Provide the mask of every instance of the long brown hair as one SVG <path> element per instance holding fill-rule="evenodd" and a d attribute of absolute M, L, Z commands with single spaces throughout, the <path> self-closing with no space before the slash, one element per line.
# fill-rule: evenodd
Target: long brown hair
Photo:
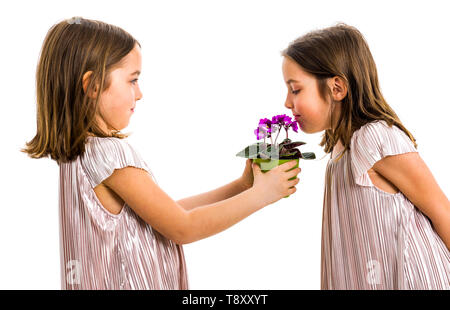
<path fill-rule="evenodd" d="M 377 120 L 384 120 L 390 126 L 395 125 L 406 133 L 417 149 L 416 140 L 410 132 L 405 128 L 392 108 L 388 105 L 381 92 L 375 63 L 366 41 L 360 31 L 354 27 L 339 22 L 334 26 L 309 32 L 290 43 L 288 47 L 281 52 L 282 56 L 287 56 L 301 66 L 303 70 L 313 75 L 317 79 L 319 94 L 324 100 L 331 97 L 331 92 L 327 84 L 327 79 L 336 76 L 340 77 L 345 81 L 347 88 L 347 95 L 341 102 L 341 115 L 337 121 L 337 125 L 325 131 L 320 146 L 324 146 L 325 153 L 330 153 L 340 138 L 345 149 L 340 158 L 350 147 L 350 141 L 353 133 L 367 123 Z"/>
<path fill-rule="evenodd" d="M 36 72 L 37 126 L 37 132 L 34 138 L 21 151 L 26 153 L 33 158 L 40 158 L 49 156 L 59 163 L 73 160 L 84 152 L 86 138 L 90 133 L 100 137 L 112 136 L 123 139 L 129 135 L 114 131 L 109 134 L 102 131 L 95 120 L 101 93 L 110 87 L 110 72 L 121 64 L 121 60 L 133 49 L 136 44 L 141 45 L 131 35 L 119 27 L 95 20 L 91 20 L 80 17 L 74 17 L 67 20 L 62 21 L 52 26 L 45 37 L 41 50 Z M 83 88 L 83 76 L 88 70 L 92 72 L 85 92 Z M 97 86 L 98 94 L 94 99 L 87 95 L 93 92 Z"/>

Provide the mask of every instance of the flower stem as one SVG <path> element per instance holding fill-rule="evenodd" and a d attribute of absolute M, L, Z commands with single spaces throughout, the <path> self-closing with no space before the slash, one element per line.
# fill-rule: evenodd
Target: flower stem
<path fill-rule="evenodd" d="M 281 127 L 280 127 L 277 133 L 277 135 L 275 139 L 275 143 L 276 142 L 281 129 Z"/>

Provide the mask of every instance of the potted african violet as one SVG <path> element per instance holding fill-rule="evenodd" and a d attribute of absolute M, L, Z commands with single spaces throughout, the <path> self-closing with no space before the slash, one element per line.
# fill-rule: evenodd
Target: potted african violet
<path fill-rule="evenodd" d="M 314 152 L 306 152 L 302 153 L 298 148 L 298 147 L 307 143 L 299 141 L 294 142 L 288 138 L 288 130 L 292 128 L 293 131 L 298 132 L 297 122 L 284 114 L 282 115 L 277 115 L 272 117 L 272 121 L 266 118 L 260 119 L 258 127 L 254 132 L 257 137 L 257 140 L 264 139 L 264 142 L 258 142 L 248 146 L 235 155 L 240 157 L 249 158 L 258 165 L 263 173 L 268 171 L 275 167 L 292 160 L 296 160 L 297 162 L 296 166 L 290 170 L 298 167 L 300 159 L 310 160 L 316 158 Z M 276 143 L 279 134 L 283 127 L 286 133 L 286 138 L 279 144 Z M 266 138 L 270 138 L 271 143 L 266 143 Z M 275 140 L 271 137 L 276 134 Z"/>

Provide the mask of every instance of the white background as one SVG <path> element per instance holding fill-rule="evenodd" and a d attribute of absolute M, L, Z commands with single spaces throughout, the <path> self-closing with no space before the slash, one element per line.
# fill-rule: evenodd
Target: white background
<path fill-rule="evenodd" d="M 256 141 L 253 132 L 260 118 L 289 112 L 283 105 L 287 90 L 282 77 L 280 51 L 297 37 L 311 30 L 331 26 L 340 21 L 357 27 L 365 36 L 376 62 L 383 95 L 418 141 L 419 152 L 447 196 L 450 192 L 448 177 L 448 140 L 450 67 L 448 35 L 450 26 L 446 1 L 192 1 L 2 1 L 0 5 L 1 60 L 1 102 L 0 123 L 2 134 L 1 158 L 0 269 L 0 289 L 60 289 L 58 207 L 58 165 L 49 159 L 32 160 L 18 150 L 34 136 L 36 130 L 35 71 L 42 42 L 49 28 L 61 20 L 75 16 L 99 20 L 119 26 L 132 34 L 142 44 L 143 68 L 140 83 L 144 97 L 138 104 L 130 125 L 125 131 L 133 133 L 129 140 L 146 160 L 161 187 L 175 200 L 217 188 L 242 175 L 245 160 L 234 155 L 245 146 Z M 321 226 L 325 168 L 328 158 L 319 145 L 322 133 L 307 135 L 301 132 L 290 137 L 307 142 L 302 151 L 315 151 L 318 160 L 301 162 L 302 173 L 297 193 L 254 214 L 222 233 L 184 247 L 191 289 L 320 289 Z"/>

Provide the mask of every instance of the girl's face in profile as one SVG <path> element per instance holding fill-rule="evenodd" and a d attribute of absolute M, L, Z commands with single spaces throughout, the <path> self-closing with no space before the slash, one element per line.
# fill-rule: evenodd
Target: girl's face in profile
<path fill-rule="evenodd" d="M 315 133 L 331 128 L 330 123 L 330 104 L 320 97 L 318 88 L 317 79 L 312 75 L 306 72 L 294 61 L 288 57 L 284 57 L 282 68 L 285 82 L 288 88 L 288 91 L 285 103 L 285 107 L 291 110 L 297 121 L 302 131 L 306 133 Z"/>
<path fill-rule="evenodd" d="M 108 89 L 103 92 L 99 101 L 99 107 L 98 124 L 105 133 L 109 133 L 113 130 L 121 130 L 128 126 L 130 118 L 134 111 L 136 105 L 136 101 L 140 100 L 143 96 L 140 90 L 137 80 L 141 70 L 141 53 L 140 48 L 137 44 L 133 50 L 122 59 L 122 66 L 110 72 L 111 83 Z"/>

